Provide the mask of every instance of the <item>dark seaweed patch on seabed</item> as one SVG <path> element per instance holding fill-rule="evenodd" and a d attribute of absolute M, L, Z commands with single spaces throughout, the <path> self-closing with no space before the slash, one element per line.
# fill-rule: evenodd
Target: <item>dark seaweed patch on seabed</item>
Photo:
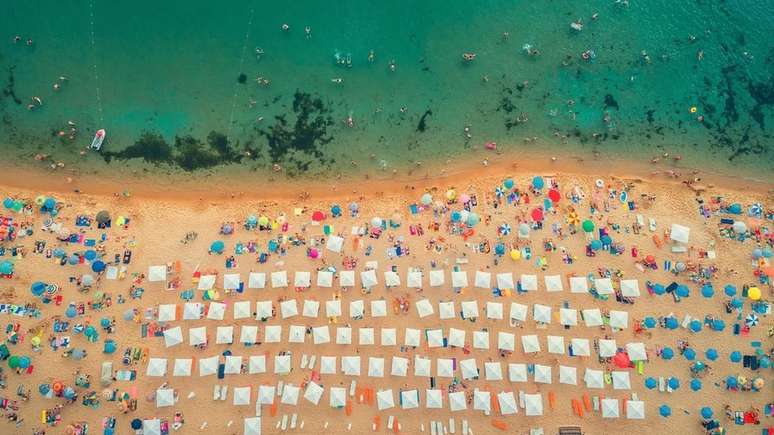
<path fill-rule="evenodd" d="M 6 85 L 3 89 L 2 93 L 3 97 L 11 97 L 15 104 L 20 105 L 22 104 L 22 102 L 15 93 L 15 78 L 14 73 L 15 65 L 8 68 L 8 80 Z"/>
<path fill-rule="evenodd" d="M 189 135 L 185 136 L 176 136 L 174 146 L 169 144 L 160 134 L 152 132 L 143 132 L 139 139 L 133 144 L 118 152 L 102 151 L 104 160 L 109 163 L 113 159 L 123 160 L 141 158 L 147 163 L 158 164 L 167 164 L 179 167 L 186 171 L 192 171 L 209 168 L 223 164 L 241 163 L 243 154 L 236 151 L 231 145 L 226 135 L 212 130 L 207 137 L 206 143 Z"/>
<path fill-rule="evenodd" d="M 267 139 L 269 157 L 273 163 L 289 165 L 294 171 L 301 172 L 308 170 L 312 162 L 301 158 L 317 159 L 322 166 L 330 166 L 335 161 L 325 158 L 322 147 L 335 139 L 328 133 L 328 128 L 335 124 L 330 110 L 319 96 L 296 90 L 292 107 L 292 114 L 295 118 L 295 123 L 288 120 L 290 114 L 283 114 L 275 116 L 275 123 L 266 129 L 257 128 L 256 130 L 259 134 Z"/>

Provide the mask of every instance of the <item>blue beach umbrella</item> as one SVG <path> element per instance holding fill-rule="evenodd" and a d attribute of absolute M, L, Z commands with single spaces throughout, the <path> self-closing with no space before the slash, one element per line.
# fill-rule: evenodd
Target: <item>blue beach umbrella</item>
<path fill-rule="evenodd" d="M 66 254 L 65 250 L 62 248 L 58 247 L 53 250 L 53 257 L 57 258 L 61 258 L 65 256 Z"/>
<path fill-rule="evenodd" d="M 657 324 L 657 322 L 655 318 L 649 316 L 644 319 L 644 324 L 646 328 L 650 329 L 654 328 Z"/>
<path fill-rule="evenodd" d="M 39 393 L 44 396 L 46 396 L 51 390 L 51 385 L 49 384 L 40 384 L 39 387 Z"/>
<path fill-rule="evenodd" d="M 100 321 L 100 326 L 103 328 L 108 328 L 110 325 L 110 320 L 107 318 L 101 318 Z"/>
<path fill-rule="evenodd" d="M 500 256 L 504 255 L 505 251 L 505 247 L 504 244 L 500 243 L 498 243 L 495 247 L 495 254 L 499 256 Z"/>
<path fill-rule="evenodd" d="M 663 417 L 669 417 L 671 414 L 671 409 L 668 405 L 664 404 L 659 407 L 659 414 Z"/>
<path fill-rule="evenodd" d="M 675 291 L 677 295 L 678 296 L 682 298 L 684 297 L 688 297 L 690 292 L 688 287 L 684 285 L 679 285 Z"/>
<path fill-rule="evenodd" d="M 734 388 L 738 386 L 738 382 L 736 377 L 731 375 L 726 378 L 726 384 L 728 388 Z"/>
<path fill-rule="evenodd" d="M 480 220 L 478 214 L 472 212 L 468 214 L 467 222 L 466 222 L 469 227 L 472 227 L 478 224 Z"/>
<path fill-rule="evenodd" d="M 91 267 L 92 271 L 96 272 L 97 273 L 104 271 L 106 267 L 105 263 L 102 261 L 98 260 L 93 262 Z"/>
<path fill-rule="evenodd" d="M 691 390 L 695 392 L 696 391 L 698 391 L 702 389 L 702 383 L 700 379 L 697 379 L 695 378 L 691 380 L 690 385 Z"/>
<path fill-rule="evenodd" d="M 743 300 L 739 299 L 741 298 L 733 298 L 731 301 L 731 303 L 732 307 L 737 308 L 742 308 L 744 304 Z"/>
<path fill-rule="evenodd" d="M 733 351 L 729 356 L 731 362 L 737 363 L 741 361 L 742 359 L 742 355 L 740 351 Z"/>
<path fill-rule="evenodd" d="M 608 235 L 606 234 L 601 236 L 600 240 L 603 245 L 611 245 L 612 243 L 612 238 Z"/>
<path fill-rule="evenodd" d="M 92 250 L 87 250 L 84 254 L 84 258 L 88 261 L 92 261 L 96 259 L 97 255 L 96 251 Z"/>
<path fill-rule="evenodd" d="M 462 216 L 460 212 L 455 210 L 451 214 L 451 221 L 454 222 L 458 222 L 461 220 L 461 216 Z"/>
<path fill-rule="evenodd" d="M 701 293 L 703 297 L 708 298 L 712 298 L 714 295 L 714 290 L 711 284 L 705 284 L 701 289 Z"/>
<path fill-rule="evenodd" d="M 601 249 L 602 247 L 602 242 L 599 240 L 592 240 L 590 244 L 592 250 L 597 251 Z"/>
<path fill-rule="evenodd" d="M 50 198 L 46 198 L 43 205 L 43 209 L 46 211 L 51 211 L 55 209 L 56 207 L 56 201 L 54 198 L 48 197 Z"/>
<path fill-rule="evenodd" d="M 679 379 L 675 377 L 670 377 L 668 380 L 668 386 L 673 390 L 675 390 L 679 389 L 680 385 Z"/>
<path fill-rule="evenodd" d="M 664 360 L 670 360 L 674 357 L 674 353 L 673 349 L 669 347 L 666 347 L 662 350 L 661 355 Z"/>
<path fill-rule="evenodd" d="M 725 327 L 725 322 L 721 319 L 714 319 L 712 322 L 712 329 L 716 331 L 722 331 Z"/>
<path fill-rule="evenodd" d="M 40 296 L 44 293 L 46 286 L 46 284 L 40 281 L 35 281 L 31 286 L 31 293 L 35 296 Z"/>
<path fill-rule="evenodd" d="M 73 318 L 76 317 L 77 313 L 77 311 L 74 305 L 70 305 L 66 308 L 65 312 L 65 316 L 69 318 Z"/>
<path fill-rule="evenodd" d="M 14 204 L 14 200 L 11 198 L 7 197 L 3 200 L 3 204 L 4 208 L 9 209 L 11 209 L 12 208 Z"/>
<path fill-rule="evenodd" d="M 679 323 L 677 319 L 673 317 L 670 317 L 666 319 L 666 327 L 671 330 L 677 329 L 679 327 Z"/>
<path fill-rule="evenodd" d="M 759 360 L 759 367 L 762 368 L 766 369 L 770 367 L 771 366 L 771 362 L 770 358 L 766 356 L 762 356 Z"/>
<path fill-rule="evenodd" d="M 210 251 L 218 254 L 222 254 L 224 250 L 225 246 L 224 242 L 220 240 L 213 241 L 210 247 Z"/>
<path fill-rule="evenodd" d="M 683 355 L 686 360 L 692 361 L 694 360 L 696 356 L 696 352 L 694 349 L 690 348 L 689 348 L 684 351 Z"/>
<path fill-rule="evenodd" d="M 649 377 L 645 379 L 644 384 L 646 388 L 651 389 L 655 389 L 657 386 L 657 381 L 656 379 L 652 377 Z"/>
<path fill-rule="evenodd" d="M 714 348 L 709 348 L 705 353 L 705 357 L 711 361 L 715 361 L 718 357 L 718 351 Z"/>
<path fill-rule="evenodd" d="M 270 252 L 274 252 L 278 250 L 279 246 L 278 242 L 276 240 L 272 239 L 273 240 L 269 240 L 268 245 L 268 249 Z"/>
<path fill-rule="evenodd" d="M 713 415 L 713 412 L 712 408 L 706 406 L 701 408 L 700 412 L 701 416 L 705 419 L 711 419 Z"/>
<path fill-rule="evenodd" d="M 31 363 L 31 358 L 28 356 L 21 356 L 19 359 L 19 367 L 23 369 L 26 369 L 30 367 Z"/>
<path fill-rule="evenodd" d="M 535 176 L 532 181 L 532 184 L 534 188 L 539 190 L 543 188 L 544 186 L 544 182 L 543 178 L 539 176 Z"/>
<path fill-rule="evenodd" d="M 695 333 L 700 332 L 702 329 L 702 324 L 700 320 L 695 319 L 690 322 L 690 330 Z"/>
<path fill-rule="evenodd" d="M 337 217 L 341 216 L 342 212 L 342 211 L 341 207 L 337 204 L 336 204 L 331 207 L 331 214 L 333 217 Z"/>
<path fill-rule="evenodd" d="M 514 185 L 514 181 L 511 179 L 509 178 L 504 180 L 503 185 L 506 189 L 512 189 Z"/>
<path fill-rule="evenodd" d="M 73 254 L 69 257 L 68 262 L 71 265 L 75 265 L 79 264 L 80 260 L 79 256 L 77 254 Z"/>
<path fill-rule="evenodd" d="M 103 353 L 107 354 L 111 354 L 115 352 L 117 348 L 116 343 L 112 340 L 106 340 L 104 343 L 103 349 Z"/>
<path fill-rule="evenodd" d="M 737 291 L 736 287 L 730 284 L 729 284 L 724 287 L 724 291 L 727 296 L 731 297 L 735 296 Z"/>
<path fill-rule="evenodd" d="M 553 206 L 553 202 L 549 199 L 544 197 L 543 204 L 545 210 L 550 210 Z"/>
<path fill-rule="evenodd" d="M 665 294 L 665 286 L 661 284 L 655 284 L 653 287 L 654 294 L 661 295 Z"/>

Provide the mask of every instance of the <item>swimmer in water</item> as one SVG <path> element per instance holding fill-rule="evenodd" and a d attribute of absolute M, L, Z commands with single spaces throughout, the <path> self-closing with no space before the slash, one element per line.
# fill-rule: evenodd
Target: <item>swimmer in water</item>
<path fill-rule="evenodd" d="M 290 28 L 288 24 L 284 23 L 283 25 L 282 23 L 281 29 L 282 31 L 287 32 L 291 29 Z"/>
<path fill-rule="evenodd" d="M 507 32 L 503 32 L 501 36 L 501 40 L 504 42 L 508 40 L 510 35 L 509 32 L 505 31 Z"/>
<path fill-rule="evenodd" d="M 339 78 L 332 78 L 331 81 L 332 82 L 336 84 L 340 84 L 343 83 L 343 78 L 337 77 Z"/>
<path fill-rule="evenodd" d="M 26 43 L 28 46 L 32 46 L 34 42 L 33 41 L 31 38 L 28 38 L 26 42 Z"/>
<path fill-rule="evenodd" d="M 32 99 L 37 105 L 42 106 L 43 104 L 42 100 L 41 98 L 37 96 L 33 96 Z"/>
<path fill-rule="evenodd" d="M 257 60 L 261 60 L 263 53 L 264 55 L 264 50 L 261 48 L 256 46 L 255 53 Z"/>
<path fill-rule="evenodd" d="M 598 19 L 599 13 L 596 12 L 592 14 L 591 19 L 591 20 L 596 21 Z"/>
<path fill-rule="evenodd" d="M 476 59 L 476 54 L 474 53 L 467 52 L 462 54 L 463 61 L 470 62 Z"/>
<path fill-rule="evenodd" d="M 368 57 L 368 61 L 369 63 L 373 63 L 375 60 L 375 53 L 373 49 L 372 48 L 369 52 Z"/>
<path fill-rule="evenodd" d="M 388 65 L 388 67 L 391 72 L 395 72 L 396 70 L 396 63 L 394 59 L 391 59 Z"/>
<path fill-rule="evenodd" d="M 311 28 L 310 26 L 306 26 L 304 30 L 305 31 L 305 35 L 307 39 L 311 39 L 312 35 L 311 34 Z"/>
<path fill-rule="evenodd" d="M 60 86 L 59 83 L 54 83 L 53 86 L 53 90 L 56 91 L 60 90 Z"/>
<path fill-rule="evenodd" d="M 19 35 L 16 35 L 14 38 L 14 42 L 15 44 L 21 41 L 22 39 L 23 38 Z"/>

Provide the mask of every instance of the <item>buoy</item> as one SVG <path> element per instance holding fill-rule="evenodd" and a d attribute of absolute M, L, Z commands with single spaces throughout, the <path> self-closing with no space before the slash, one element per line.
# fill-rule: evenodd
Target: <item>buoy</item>
<path fill-rule="evenodd" d="M 690 109 L 690 113 L 695 113 L 697 112 L 697 108 L 694 106 L 693 105 Z"/>

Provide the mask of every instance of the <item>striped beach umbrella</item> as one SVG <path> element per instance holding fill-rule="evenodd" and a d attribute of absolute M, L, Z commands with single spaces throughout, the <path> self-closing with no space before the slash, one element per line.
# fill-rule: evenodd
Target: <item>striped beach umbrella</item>
<path fill-rule="evenodd" d="M 757 315 L 750 313 L 752 314 L 747 315 L 745 319 L 745 324 L 750 327 L 755 326 L 757 325 L 759 320 Z"/>
<path fill-rule="evenodd" d="M 502 235 L 509 235 L 511 232 L 511 227 L 509 224 L 505 223 L 504 223 L 500 226 L 499 230 Z"/>

